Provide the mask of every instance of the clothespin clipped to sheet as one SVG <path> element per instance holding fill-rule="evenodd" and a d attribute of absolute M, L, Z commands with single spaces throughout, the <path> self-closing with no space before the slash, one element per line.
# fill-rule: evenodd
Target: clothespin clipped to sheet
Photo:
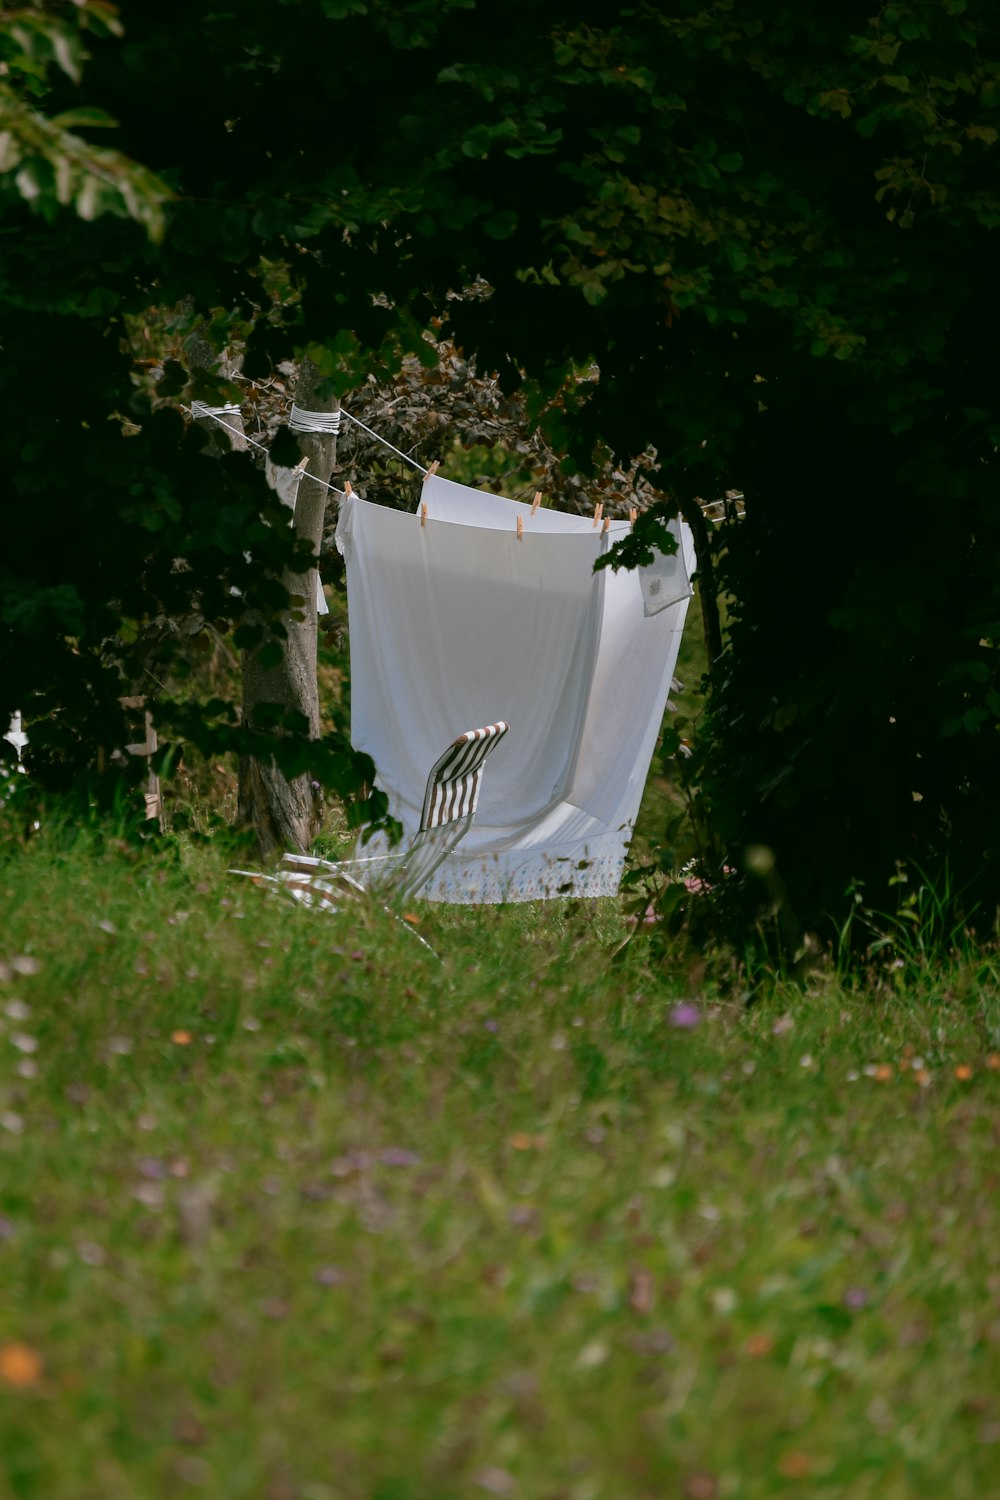
<path fill-rule="evenodd" d="M 595 505 L 593 521 L 593 526 L 596 527 L 599 523 L 602 517 L 603 511 L 603 502 L 599 502 Z"/>
<path fill-rule="evenodd" d="M 305 455 L 294 468 L 293 473 L 302 475 L 306 471 L 309 461 L 309 455 Z"/>
<path fill-rule="evenodd" d="M 421 503 L 420 516 L 420 523 L 422 529 L 426 524 L 428 513 L 428 508 L 426 502 Z"/>
<path fill-rule="evenodd" d="M 631 507 L 629 510 L 629 521 L 631 525 L 635 524 L 638 515 L 637 508 Z"/>
<path fill-rule="evenodd" d="M 439 468 L 439 460 L 433 460 L 423 477 L 424 484 Z"/>
<path fill-rule="evenodd" d="M 344 480 L 344 492 L 345 498 L 350 498 L 353 493 L 351 482 L 348 480 Z"/>
<path fill-rule="evenodd" d="M 603 532 L 606 533 L 610 530 L 611 522 L 610 517 L 606 517 L 603 522 Z"/>
<path fill-rule="evenodd" d="M 542 498 L 542 491 L 536 491 L 534 497 L 531 508 L 531 515 L 534 516 L 539 508 Z"/>
<path fill-rule="evenodd" d="M 516 529 L 517 539 L 519 542 L 523 540 L 524 526 L 523 519 L 519 514 L 516 519 Z"/>

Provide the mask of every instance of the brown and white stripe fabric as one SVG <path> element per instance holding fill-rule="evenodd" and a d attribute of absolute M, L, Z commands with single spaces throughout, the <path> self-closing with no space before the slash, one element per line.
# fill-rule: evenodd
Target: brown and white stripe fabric
<path fill-rule="evenodd" d="M 424 831 L 475 816 L 485 760 L 508 731 L 507 722 L 501 721 L 463 734 L 450 745 L 431 770 L 426 791 L 420 827 Z"/>

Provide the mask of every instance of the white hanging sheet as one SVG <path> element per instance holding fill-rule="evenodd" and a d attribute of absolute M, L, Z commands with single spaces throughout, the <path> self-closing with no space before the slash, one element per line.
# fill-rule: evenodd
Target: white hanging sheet
<path fill-rule="evenodd" d="M 417 517 L 351 498 L 342 504 L 337 539 L 348 563 L 353 743 L 373 756 L 394 812 L 410 833 L 418 826 L 429 768 L 457 734 L 503 719 L 517 729 L 490 757 L 477 812 L 477 826 L 509 829 L 512 806 L 520 824 L 540 817 L 564 795 L 574 767 L 595 659 L 603 584 L 594 587 L 593 564 L 604 549 L 600 537 L 535 537 L 530 546 L 496 530 L 421 524 Z"/>
<path fill-rule="evenodd" d="M 629 529 L 627 522 L 613 522 L 607 533 L 584 517 L 530 507 L 431 476 L 421 490 L 428 522 L 351 498 L 342 505 L 337 542 L 346 556 L 352 661 L 352 739 L 373 757 L 392 809 L 409 838 L 416 833 L 428 769 L 452 735 L 503 717 L 512 730 L 488 763 L 476 823 L 419 894 L 426 899 L 471 903 L 616 894 L 677 657 L 688 597 L 646 617 L 637 572 L 592 571 L 596 558 Z M 687 527 L 681 534 L 686 580 L 694 559 Z M 518 514 L 525 525 L 522 541 L 515 534 Z M 381 842 L 373 839 L 365 852 L 380 852 Z"/>
<path fill-rule="evenodd" d="M 460 485 L 435 474 L 425 481 L 422 500 L 428 507 L 428 516 L 462 524 L 497 526 L 501 529 L 515 527 L 519 516 L 525 529 L 534 532 L 584 533 L 601 529 L 604 521 L 596 523 L 593 518 L 539 507 L 533 514 L 531 505 Z M 689 528 L 684 526 L 688 541 L 680 543 L 675 554 L 655 553 L 652 563 L 632 570 L 641 588 L 645 614 L 651 615 L 692 596 L 690 577 L 693 570 L 693 542 Z M 627 535 L 631 528 L 629 521 L 609 519 L 608 535 L 612 544 Z M 672 522 L 668 529 L 678 538 L 678 522 Z M 691 554 L 689 560 L 685 555 L 685 545 Z"/>

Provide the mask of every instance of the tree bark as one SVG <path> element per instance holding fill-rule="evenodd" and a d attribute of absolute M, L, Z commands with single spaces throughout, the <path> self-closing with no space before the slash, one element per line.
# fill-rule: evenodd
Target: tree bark
<path fill-rule="evenodd" d="M 282 653 L 279 664 L 270 668 L 260 662 L 260 648 L 243 654 L 243 720 L 249 727 L 260 727 L 257 716 L 261 704 L 275 704 L 305 716 L 310 739 L 320 738 L 320 718 L 317 673 L 317 613 L 318 563 L 329 491 L 322 481 L 329 481 L 336 463 L 336 437 L 331 434 L 298 434 L 299 450 L 309 463 L 297 488 L 293 524 L 297 538 L 307 541 L 314 561 L 304 573 L 285 572 L 282 582 L 294 601 L 280 618 L 288 636 L 279 642 Z M 253 828 L 264 857 L 285 851 L 306 852 L 319 830 L 321 804 L 310 772 L 288 779 L 271 758 L 243 757 L 239 770 L 239 821 Z M 299 372 L 294 402 L 302 409 L 330 412 L 340 408 L 337 398 L 317 398 L 316 388 L 322 379 L 315 367 L 305 360 Z"/>

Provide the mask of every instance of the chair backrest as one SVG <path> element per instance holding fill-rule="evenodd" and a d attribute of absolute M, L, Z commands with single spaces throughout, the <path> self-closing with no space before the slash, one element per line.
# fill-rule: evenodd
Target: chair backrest
<path fill-rule="evenodd" d="M 412 844 L 398 864 L 389 865 L 372 880 L 372 888 L 401 899 L 416 895 L 449 853 L 455 848 L 471 827 L 477 807 L 485 761 L 508 731 L 507 722 L 499 722 L 461 734 L 434 764 L 429 774 L 420 826 Z"/>
<path fill-rule="evenodd" d="M 421 833 L 467 818 L 471 821 L 477 808 L 485 760 L 508 731 L 507 722 L 499 722 L 461 734 L 448 748 L 431 769 L 428 780 L 420 825 Z"/>

